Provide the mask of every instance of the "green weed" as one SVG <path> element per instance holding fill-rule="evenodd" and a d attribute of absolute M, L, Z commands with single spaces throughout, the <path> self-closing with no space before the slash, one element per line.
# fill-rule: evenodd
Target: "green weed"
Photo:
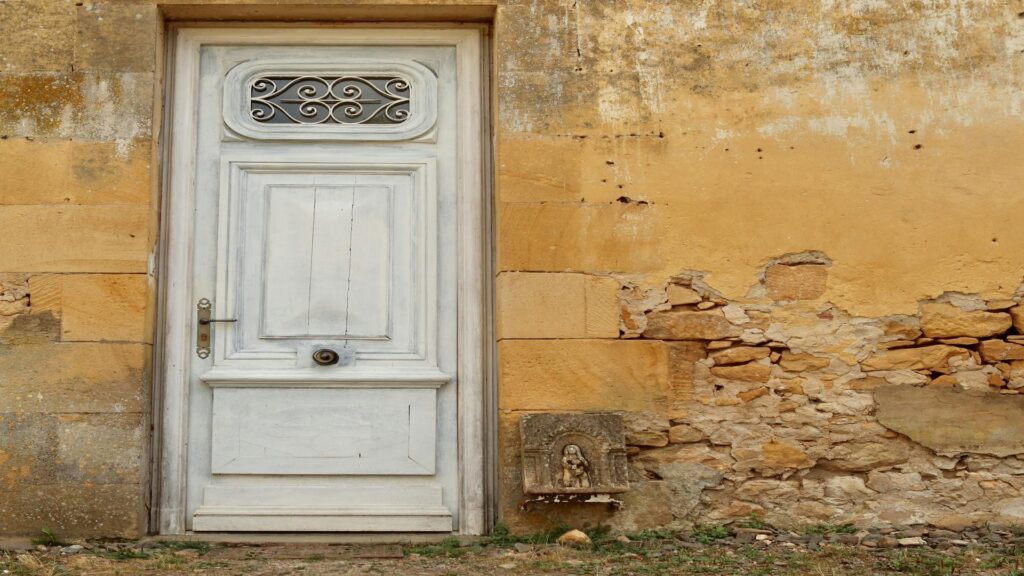
<path fill-rule="evenodd" d="M 697 525 L 694 529 L 690 536 L 696 541 L 706 545 L 712 544 L 719 540 L 727 538 L 733 535 L 730 529 L 725 526 L 715 526 Z"/>
<path fill-rule="evenodd" d="M 33 544 L 49 546 L 64 546 L 65 544 L 56 534 L 53 530 L 47 527 L 42 527 L 40 530 L 40 535 L 32 539 Z"/>

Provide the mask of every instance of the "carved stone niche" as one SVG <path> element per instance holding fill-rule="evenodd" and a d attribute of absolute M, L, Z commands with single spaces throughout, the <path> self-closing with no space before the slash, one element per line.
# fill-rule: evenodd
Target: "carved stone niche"
<path fill-rule="evenodd" d="M 536 413 L 522 416 L 520 421 L 524 490 L 527 495 L 584 495 L 621 493 L 628 490 L 628 474 L 623 421 L 620 415 L 604 413 Z"/>

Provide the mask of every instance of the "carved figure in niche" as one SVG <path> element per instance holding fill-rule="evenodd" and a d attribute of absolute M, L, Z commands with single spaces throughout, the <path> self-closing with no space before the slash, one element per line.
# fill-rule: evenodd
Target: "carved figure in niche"
<path fill-rule="evenodd" d="M 568 444 L 563 448 L 562 465 L 562 477 L 561 482 L 564 488 L 589 488 L 591 485 L 590 472 L 590 465 L 579 446 L 575 444 Z"/>
<path fill-rule="evenodd" d="M 520 416 L 524 493 L 528 495 L 574 495 L 623 493 L 628 490 L 628 470 L 622 416 L 614 413 L 531 413 Z"/>

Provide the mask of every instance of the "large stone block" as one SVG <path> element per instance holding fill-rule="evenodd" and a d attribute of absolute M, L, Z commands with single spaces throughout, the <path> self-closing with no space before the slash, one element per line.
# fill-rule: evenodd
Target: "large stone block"
<path fill-rule="evenodd" d="M 143 344 L 52 343 L 48 344 L 25 344 L 14 346 L 0 346 L 0 404 L 4 411 L 15 412 L 82 413 L 87 412 L 140 412 L 146 409 L 145 384 L 151 348 Z"/>
<path fill-rule="evenodd" d="M 921 306 L 922 328 L 925 335 L 934 338 L 949 338 L 965 336 L 983 338 L 1000 334 L 1009 329 L 1012 324 L 1011 316 L 1007 313 L 978 310 L 969 311 L 961 309 L 949 303 L 928 303 Z"/>
<path fill-rule="evenodd" d="M 27 272 L 147 272 L 150 209 L 144 206 L 66 206 L 0 206 L 0 230 L 4 230 L 4 242 L 0 243 L 0 269 Z"/>
<path fill-rule="evenodd" d="M 521 273 L 508 272 L 500 274 L 497 282 L 498 300 L 498 338 L 616 338 L 619 334 L 619 309 L 618 298 L 619 282 L 611 278 L 565 273 Z"/>
<path fill-rule="evenodd" d="M 74 51 L 75 7 L 72 2 L 48 0 L 8 0 L 0 3 L 0 52 L 2 56 L 0 63 L 3 72 L 65 72 L 71 69 Z"/>
<path fill-rule="evenodd" d="M 50 73 L 17 74 L 0 72 L 0 100 L 6 104 L 0 111 L 0 134 L 10 137 L 45 138 L 70 138 L 89 141 L 118 141 L 122 148 L 130 146 L 131 142 L 149 137 L 152 125 L 153 113 L 154 73 L 150 72 Z"/>
<path fill-rule="evenodd" d="M 504 410 L 602 410 L 663 412 L 667 409 L 668 387 L 668 356 L 666 346 L 659 342 L 585 340 L 538 341 L 520 340 L 506 340 L 499 343 L 500 381 L 500 408 Z"/>
<path fill-rule="evenodd" d="M 671 340 L 715 340 L 736 337 L 740 335 L 742 331 L 740 327 L 729 322 L 726 318 L 721 309 L 702 311 L 683 309 L 674 309 L 650 313 L 647 317 L 648 321 L 644 336 L 648 338 Z"/>
<path fill-rule="evenodd" d="M 132 538 L 142 535 L 145 530 L 145 505 L 143 497 L 143 487 L 139 484 L 111 484 L 8 486 L 0 483 L 0 533 L 11 535 L 37 536 L 42 527 L 46 527 L 63 537 L 109 537 Z"/>
<path fill-rule="evenodd" d="M 85 275 L 59 275 L 60 289 L 60 313 L 62 328 L 61 341 L 114 341 L 147 342 L 151 340 L 147 322 L 148 276 L 142 274 L 124 275 L 117 274 Z"/>
<path fill-rule="evenodd" d="M 145 458 L 143 415 L 138 413 L 104 414 L 76 414 L 0 413 L 0 479 L 7 487 L 61 484 L 81 485 L 86 484 L 117 484 L 138 483 L 142 481 Z"/>
<path fill-rule="evenodd" d="M 158 19 L 156 6 L 145 3 L 104 1 L 100 0 L 83 6 L 77 16 L 77 40 L 75 54 L 75 66 L 77 70 L 94 71 L 150 72 L 154 70 L 158 56 L 156 46 Z"/>
<path fill-rule="evenodd" d="M 970 350 L 946 345 L 932 345 L 923 347 L 888 350 L 866 358 L 861 364 L 862 369 L 866 371 L 905 370 L 929 370 L 938 372 L 947 373 L 951 371 L 951 362 L 965 361 L 970 358 Z"/>
<path fill-rule="evenodd" d="M 777 264 L 767 268 L 765 272 L 764 285 L 769 298 L 776 301 L 810 300 L 818 298 L 825 294 L 828 271 L 824 265 L 814 264 L 792 265 Z"/>
<path fill-rule="evenodd" d="M 67 140 L 43 141 L 10 138 L 0 141 L 0 171 L 4 176 L 3 182 L 0 186 L 0 204 L 28 204 L 61 203 L 69 202 L 70 172 L 69 165 L 73 144 Z"/>
<path fill-rule="evenodd" d="M 986 454 L 1002 457 L 1024 453 L 1024 398 L 983 392 L 962 391 L 934 386 L 919 388 L 889 386 L 876 389 L 874 395 L 877 406 L 877 416 L 880 423 L 939 453 L 957 453 L 966 452 Z"/>
<path fill-rule="evenodd" d="M 499 206 L 498 223 L 498 256 L 500 270 L 613 272 L 618 271 L 639 272 L 658 269 L 663 263 L 664 240 L 656 206 L 617 203 L 611 204 L 544 204 L 506 203 Z"/>
<path fill-rule="evenodd" d="M 72 149 L 70 169 L 70 186 L 71 202 L 79 204 L 149 204 L 152 198 L 152 142 L 146 137 L 126 142 L 89 142 L 75 141 Z"/>
<path fill-rule="evenodd" d="M 579 160 L 582 149 L 582 142 L 569 138 L 535 138 L 503 140 L 498 151 L 497 187 L 500 202 L 580 202 L 580 169 Z"/>

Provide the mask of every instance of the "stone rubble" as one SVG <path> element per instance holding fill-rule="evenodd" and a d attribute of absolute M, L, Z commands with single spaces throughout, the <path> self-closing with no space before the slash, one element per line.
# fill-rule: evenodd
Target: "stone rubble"
<path fill-rule="evenodd" d="M 986 301 L 971 295 L 948 295 L 921 304 L 918 316 L 854 317 L 820 299 L 831 262 L 822 260 L 771 264 L 745 301 L 728 301 L 694 274 L 677 276 L 662 291 L 630 285 L 620 291 L 623 337 L 662 341 L 669 347 L 671 387 L 667 420 L 655 414 L 627 415 L 632 489 L 625 506 L 671 510 L 670 527 L 725 523 L 754 514 L 777 526 L 798 526 L 824 522 L 849 523 L 877 528 L 917 526 L 940 530 L 962 530 L 991 522 L 1024 523 L 1024 441 L 1024 430 L 1009 424 L 1024 407 L 1017 399 L 1024 387 L 1024 309 L 1019 296 Z M 633 513 L 606 519 L 613 526 L 631 530 L 667 525 L 662 513 L 649 522 Z M 920 534 L 866 539 L 866 545 L 880 547 L 921 545 Z M 670 465 L 687 465 L 685 475 L 664 475 Z"/>

